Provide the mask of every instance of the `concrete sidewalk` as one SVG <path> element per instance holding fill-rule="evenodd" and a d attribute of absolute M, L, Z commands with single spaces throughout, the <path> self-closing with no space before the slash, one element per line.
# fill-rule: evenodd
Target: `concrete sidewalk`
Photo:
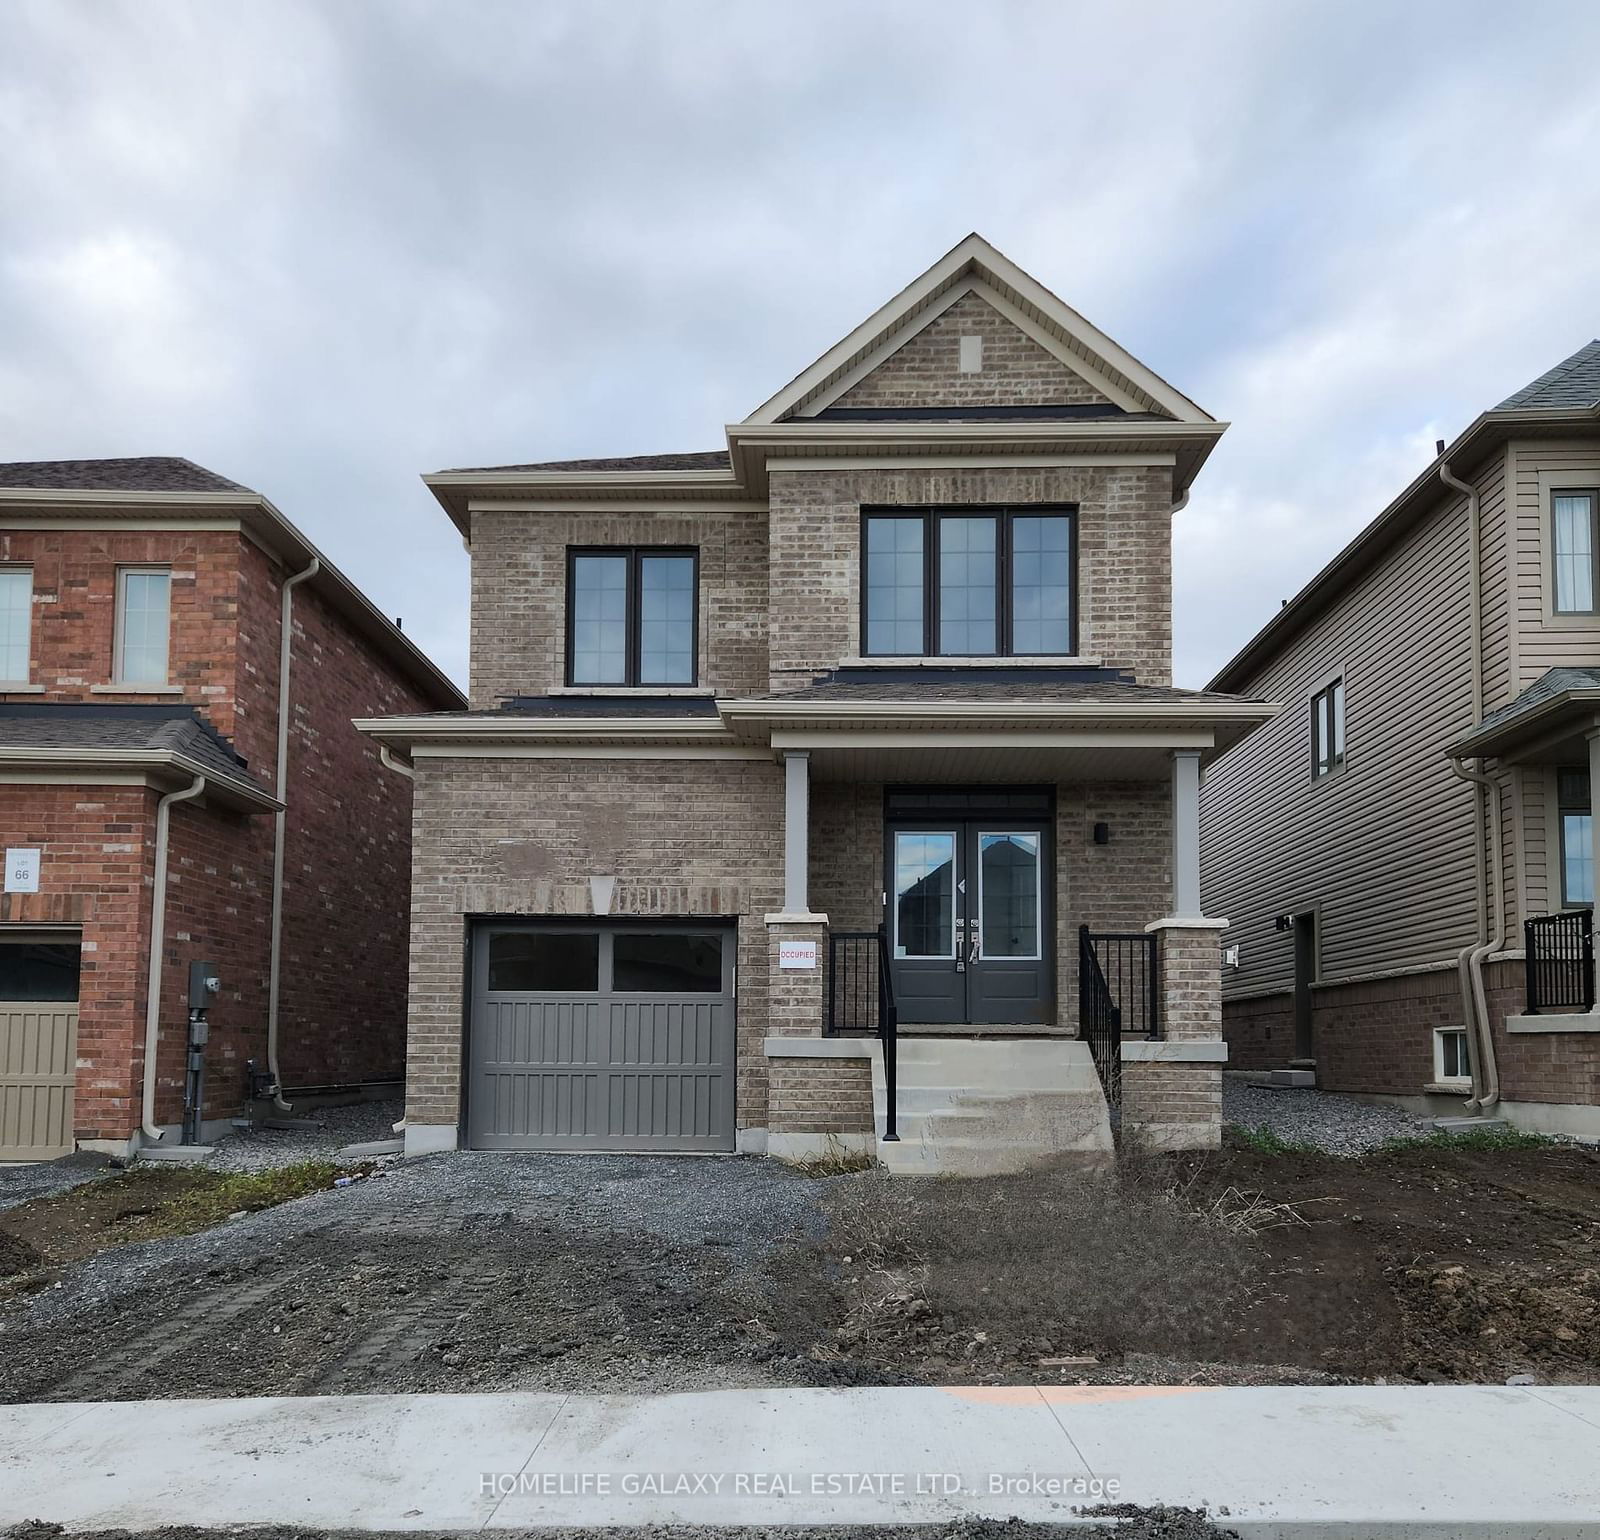
<path fill-rule="evenodd" d="M 1273 1388 L 1046 1387 L 756 1390 L 640 1397 L 511 1394 L 82 1403 L 0 1407 L 0 1525 L 35 1517 L 79 1529 L 267 1523 L 362 1529 L 462 1529 L 684 1522 L 751 1525 L 924 1523 L 969 1514 L 1062 1521 L 1099 1500 L 1208 1506 L 1222 1523 L 1252 1537 L 1359 1536 L 1363 1540 L 1434 1540 L 1471 1535 L 1527 1540 L 1600 1533 L 1600 1388 L 1393 1387 Z"/>

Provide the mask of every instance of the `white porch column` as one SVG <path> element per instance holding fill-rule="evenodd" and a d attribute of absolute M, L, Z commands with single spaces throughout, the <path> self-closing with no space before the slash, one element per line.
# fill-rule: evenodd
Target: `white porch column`
<path fill-rule="evenodd" d="M 1200 784 L 1200 751 L 1183 748 L 1172 752 L 1173 917 L 1198 917 L 1202 915 L 1200 884 L 1199 794 Z"/>
<path fill-rule="evenodd" d="M 784 754 L 785 778 L 785 853 L 784 912 L 789 915 L 806 915 L 810 913 L 808 898 L 809 754 L 803 751 L 789 751 Z"/>
<path fill-rule="evenodd" d="M 1600 816 L 1596 816 L 1596 799 L 1600 794 L 1600 727 L 1587 733 L 1591 818 L 1591 856 L 1593 863 L 1592 869 L 1596 886 L 1600 888 Z"/>

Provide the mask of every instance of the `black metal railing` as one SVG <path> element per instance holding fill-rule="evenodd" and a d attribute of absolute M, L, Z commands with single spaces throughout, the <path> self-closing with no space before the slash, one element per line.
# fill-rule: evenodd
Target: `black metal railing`
<path fill-rule="evenodd" d="M 824 1027 L 827 1036 L 876 1033 L 881 1043 L 886 1096 L 883 1141 L 898 1142 L 897 1121 L 898 1018 L 887 939 L 883 927 L 867 932 L 829 932 L 827 1002 Z"/>
<path fill-rule="evenodd" d="M 1576 909 L 1529 919 L 1524 922 L 1526 1001 L 1528 1013 L 1536 1013 L 1543 1009 L 1592 1010 L 1596 1003 L 1593 916 L 1589 909 Z"/>
<path fill-rule="evenodd" d="M 1086 925 L 1080 927 L 1079 990 L 1079 1030 L 1089 1046 L 1109 1104 L 1114 1110 L 1120 1103 L 1122 1041 L 1127 1037 L 1160 1038 L 1160 1021 L 1155 935 L 1148 934 L 1093 934 Z"/>

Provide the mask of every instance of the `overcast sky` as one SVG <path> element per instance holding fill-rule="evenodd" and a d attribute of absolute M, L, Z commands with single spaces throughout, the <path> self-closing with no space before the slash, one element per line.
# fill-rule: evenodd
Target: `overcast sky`
<path fill-rule="evenodd" d="M 467 557 L 418 473 L 447 466 L 721 447 L 723 423 L 741 418 L 973 228 L 1231 427 L 1177 523 L 1178 682 L 1198 685 L 1430 459 L 1433 444 L 1600 332 L 1600 4 L 1578 3 L 1027 3 L 516 0 L 0 1 L 0 460 L 180 453 L 265 492 L 458 679 L 467 669 Z"/>

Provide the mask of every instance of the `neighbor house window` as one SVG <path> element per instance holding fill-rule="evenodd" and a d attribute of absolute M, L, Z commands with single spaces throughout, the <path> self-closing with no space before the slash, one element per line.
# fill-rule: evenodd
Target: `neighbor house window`
<path fill-rule="evenodd" d="M 1597 538 L 1597 508 L 1600 504 L 1600 493 L 1593 490 L 1560 490 L 1553 494 L 1552 505 L 1554 609 L 1556 613 L 1591 614 L 1597 612 L 1597 556 L 1600 552 L 1600 542 Z"/>
<path fill-rule="evenodd" d="M 1436 1082 L 1459 1082 L 1470 1081 L 1471 1073 L 1466 1031 L 1461 1028 L 1440 1028 L 1434 1032 L 1434 1069 Z"/>
<path fill-rule="evenodd" d="M 1344 763 L 1345 747 L 1345 702 L 1343 680 L 1339 679 L 1332 682 L 1311 698 L 1312 764 L 1314 778 L 1329 774 Z"/>
<path fill-rule="evenodd" d="M 568 594 L 568 683 L 573 685 L 658 686 L 693 685 L 696 681 L 697 555 L 694 551 L 644 548 L 609 548 L 569 551 Z"/>
<path fill-rule="evenodd" d="M 1075 650 L 1074 511 L 1072 509 L 973 509 L 867 513 L 863 529 L 862 647 L 867 656 L 1070 656 Z"/>
<path fill-rule="evenodd" d="M 171 573 L 165 569 L 125 568 L 118 572 L 115 656 L 115 678 L 119 683 L 167 685 L 169 664 Z"/>
<path fill-rule="evenodd" d="M 27 683 L 30 677 L 30 664 L 33 574 L 30 568 L 0 568 L 0 682 Z"/>
<path fill-rule="evenodd" d="M 1558 809 L 1559 814 L 1562 902 L 1565 907 L 1592 905 L 1594 900 L 1591 791 L 1589 773 L 1583 768 L 1566 768 L 1557 771 Z"/>

